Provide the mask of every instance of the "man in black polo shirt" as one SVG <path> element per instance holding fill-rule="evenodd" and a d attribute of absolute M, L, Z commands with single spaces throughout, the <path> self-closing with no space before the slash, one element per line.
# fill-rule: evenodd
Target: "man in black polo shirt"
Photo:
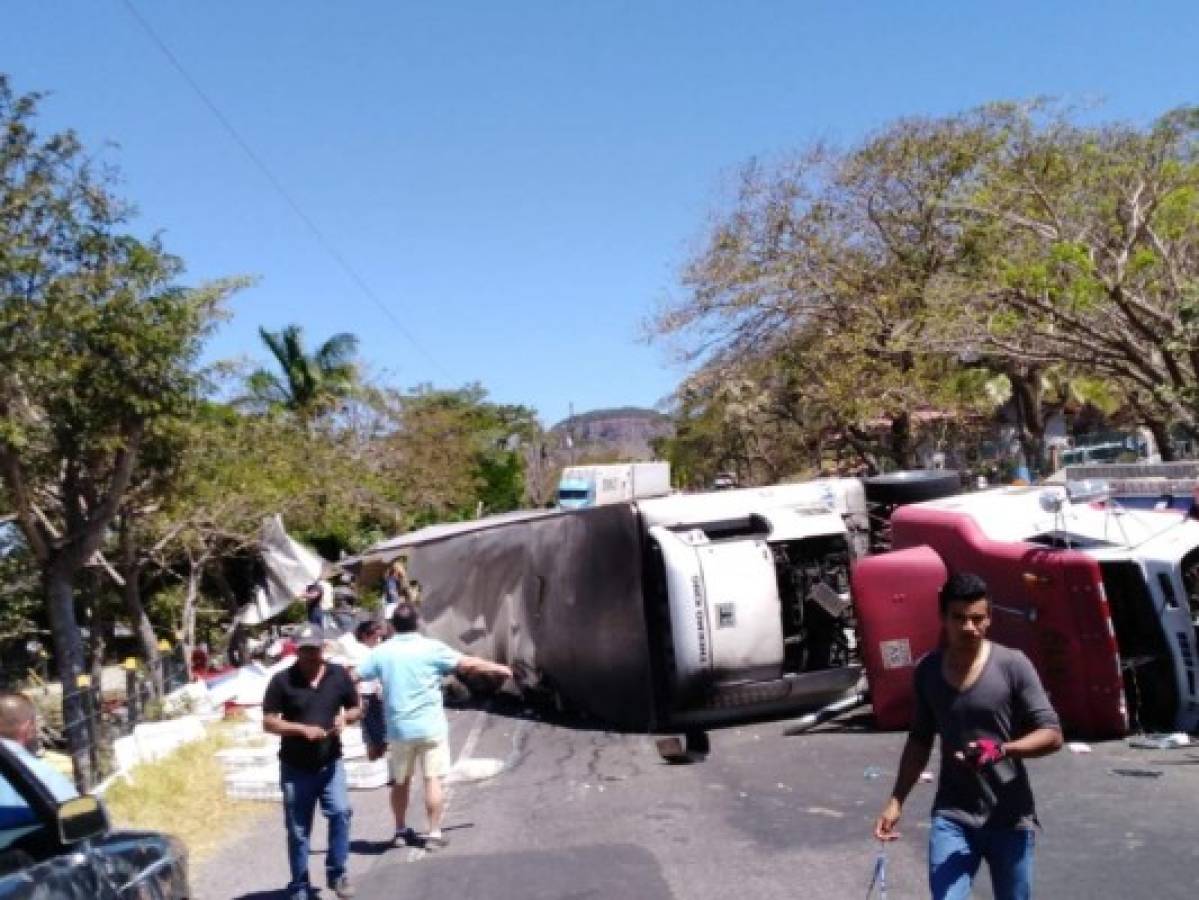
<path fill-rule="evenodd" d="M 308 874 L 309 843 L 317 800 L 328 823 L 327 882 L 340 899 L 354 896 L 347 874 L 351 814 L 340 737 L 341 729 L 360 718 L 359 695 L 345 668 L 323 660 L 323 632 L 319 626 L 306 623 L 296 637 L 297 659 L 292 666 L 273 675 L 263 699 L 264 730 L 281 736 L 279 756 L 291 878 L 288 889 L 291 900 L 307 900 L 313 893 Z"/>

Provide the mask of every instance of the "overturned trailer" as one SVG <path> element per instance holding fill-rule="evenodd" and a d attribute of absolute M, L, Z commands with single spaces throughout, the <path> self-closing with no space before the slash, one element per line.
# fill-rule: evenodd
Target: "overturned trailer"
<path fill-rule="evenodd" d="M 427 632 L 459 649 L 510 664 L 522 692 L 549 694 L 620 727 L 636 731 L 687 727 L 815 708 L 850 694 L 861 680 L 848 585 L 850 560 L 866 551 L 868 526 L 862 484 L 857 479 L 825 479 L 801 484 L 656 498 L 572 511 L 525 512 L 427 528 L 379 544 L 342 565 L 358 571 L 360 586 L 378 583 L 391 560 L 406 556 L 409 577 L 418 583 Z"/>

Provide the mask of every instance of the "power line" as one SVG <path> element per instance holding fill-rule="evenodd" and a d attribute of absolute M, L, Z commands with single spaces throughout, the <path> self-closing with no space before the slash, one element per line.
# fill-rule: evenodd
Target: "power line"
<path fill-rule="evenodd" d="M 179 60 L 150 24 L 140 13 L 130 0 L 121 0 L 122 4 L 185 82 L 216 119 L 234 142 L 264 177 L 308 230 L 322 248 L 367 298 L 379 308 L 414 348 L 433 364 L 448 380 L 453 380 L 444 366 L 416 337 L 378 296 L 364 279 L 294 199 L 283 184 L 184 67 Z"/>

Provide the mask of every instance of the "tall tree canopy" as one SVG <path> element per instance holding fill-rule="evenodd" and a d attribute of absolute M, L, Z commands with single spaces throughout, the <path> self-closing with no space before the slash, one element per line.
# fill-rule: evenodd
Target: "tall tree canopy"
<path fill-rule="evenodd" d="M 1061 106 L 996 104 L 947 118 L 902 120 L 845 152 L 820 146 L 778 167 L 747 166 L 731 210 L 716 220 L 705 246 L 684 268 L 682 297 L 663 308 L 650 325 L 653 334 L 675 339 L 699 370 L 680 395 L 680 409 L 696 411 L 694 385 L 748 378 L 764 393 L 759 409 L 778 408 L 816 443 L 853 447 L 866 461 L 881 450 L 897 465 L 910 465 L 915 411 L 924 408 L 964 420 L 985 406 L 984 386 L 991 375 L 999 374 L 1028 413 L 1021 422 L 1031 455 L 1039 455 L 1047 380 L 1101 381 L 1156 432 L 1166 452 L 1169 425 L 1198 426 L 1199 347 L 1196 343 L 1195 298 L 1199 278 L 1198 111 L 1172 111 L 1148 127 L 1079 124 Z"/>
<path fill-rule="evenodd" d="M 0 79 L 0 463 L 5 499 L 41 567 L 71 748 L 79 771 L 86 768 L 76 683 L 85 663 L 72 590 L 79 573 L 99 549 L 130 484 L 143 443 L 161 421 L 186 414 L 197 394 L 196 360 L 203 338 L 220 314 L 222 302 L 237 285 L 229 281 L 191 290 L 177 284 L 183 265 L 153 240 L 139 240 L 124 231 L 131 211 L 111 192 L 109 181 L 89 164 L 76 137 L 69 132 L 42 138 L 33 127 L 39 96 L 15 94 L 5 78 Z"/>

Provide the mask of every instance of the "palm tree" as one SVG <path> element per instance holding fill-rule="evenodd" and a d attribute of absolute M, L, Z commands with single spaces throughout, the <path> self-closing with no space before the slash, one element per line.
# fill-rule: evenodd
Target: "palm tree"
<path fill-rule="evenodd" d="M 262 409 L 281 408 L 289 410 L 306 419 L 311 419 L 329 410 L 354 391 L 358 383 L 358 370 L 353 358 L 358 346 L 358 337 L 349 333 L 339 333 L 328 339 L 310 355 L 305 352 L 302 327 L 290 325 L 274 333 L 260 326 L 259 333 L 281 369 L 281 374 L 265 369 L 258 369 L 246 379 L 247 395 L 243 401 Z"/>

